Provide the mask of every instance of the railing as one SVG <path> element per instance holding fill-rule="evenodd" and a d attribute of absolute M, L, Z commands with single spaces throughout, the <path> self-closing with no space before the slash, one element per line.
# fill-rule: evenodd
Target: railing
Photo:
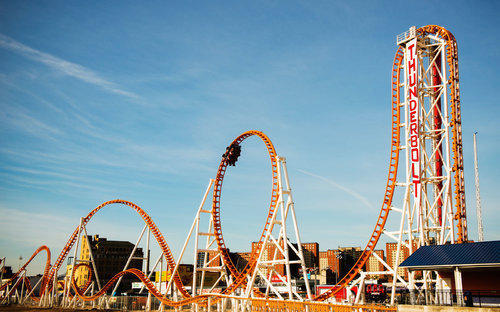
<path fill-rule="evenodd" d="M 396 306 L 391 307 L 380 303 L 387 303 L 380 297 L 377 304 L 373 303 L 353 305 L 345 304 L 335 304 L 319 302 L 304 302 L 288 300 L 266 299 L 255 298 L 253 299 L 243 299 L 239 297 L 229 296 L 223 296 L 226 300 L 225 311 L 240 310 L 244 306 L 246 311 L 265 312 L 271 311 L 276 312 L 297 312 L 301 311 L 318 312 L 352 312 L 356 311 L 383 312 L 396 311 Z M 485 291 L 483 290 L 467 290 L 460 292 L 448 290 L 425 290 L 421 292 L 415 291 L 412 301 L 410 291 L 397 292 L 395 299 L 396 304 L 430 305 L 451 306 L 484 307 L 500 307 L 500 290 Z M 108 298 L 108 305 L 102 306 L 110 309 L 123 311 L 140 310 L 146 310 L 148 300 L 147 296 L 118 296 Z M 150 303 L 150 311 L 158 310 L 161 304 L 159 300 L 152 296 Z M 74 305 L 78 308 L 90 308 L 97 307 L 96 303 L 90 302 L 83 303 L 79 302 Z M 40 302 L 29 297 L 23 304 L 25 306 L 39 306 Z M 212 304 L 210 311 L 217 311 L 221 310 L 221 304 Z M 19 304 L 17 298 L 13 297 L 9 304 Z M 172 308 L 164 306 L 163 311 L 175 310 Z M 190 309 L 190 305 L 186 305 L 183 309 Z M 367 297 L 367 302 L 371 299 Z M 206 308 L 198 311 L 206 310 Z"/>
<path fill-rule="evenodd" d="M 406 291 L 397 294 L 396 301 L 399 304 L 430 305 L 458 306 L 477 307 L 500 307 L 500 290 L 493 290 L 489 291 L 481 290 L 466 290 L 462 291 L 442 290 L 431 290 L 425 291 L 425 290 L 421 292 L 415 291 L 413 303 L 412 301 L 410 292 Z"/>
<path fill-rule="evenodd" d="M 241 311 L 242 306 L 246 306 L 246 311 L 259 312 L 301 312 L 305 311 L 314 312 L 357 312 L 361 311 L 366 312 L 395 312 L 397 307 L 389 307 L 382 305 L 368 304 L 370 305 L 349 305 L 333 304 L 318 302 L 306 302 L 270 299 L 244 299 L 237 297 L 229 297 L 226 305 L 224 311 Z M 112 309 L 125 311 L 128 310 L 144 310 L 147 304 L 147 297 L 122 296 L 110 298 L 109 308 Z M 151 311 L 159 309 L 160 303 L 154 296 L 151 300 Z M 211 306 L 210 311 L 220 311 L 222 307 L 215 304 Z M 163 311 L 175 310 L 172 308 L 164 306 Z M 207 311 L 205 306 L 202 310 L 200 307 L 199 311 Z M 185 306 L 184 309 L 189 309 L 191 306 Z"/>
<path fill-rule="evenodd" d="M 367 305 L 349 305 L 333 304 L 318 302 L 305 302 L 262 299 L 251 299 L 251 311 L 262 312 L 301 312 L 305 311 L 314 312 L 356 312 L 360 311 L 367 312 L 374 312 L 397 311 L 396 307 L 391 307 L 380 305 L 371 304 Z"/>
<path fill-rule="evenodd" d="M 115 297 L 108 297 L 108 304 L 103 303 L 102 307 L 108 310 L 108 309 L 122 311 L 129 311 L 146 310 L 148 300 L 148 296 L 119 296 Z M 95 302 L 84 302 L 78 301 L 75 303 L 71 302 L 67 308 L 87 309 L 98 308 L 98 300 Z M 15 305 L 30 306 L 35 307 L 39 306 L 39 302 L 31 298 L 26 299 L 22 304 L 14 296 L 10 302 L 10 305 Z M 155 311 L 159 309 L 161 302 L 156 298 L 151 296 L 150 307 L 150 311 Z M 175 309 L 164 306 L 164 311 L 174 310 Z M 50 306 L 59 306 L 56 302 Z"/>
<path fill-rule="evenodd" d="M 120 310 L 124 311 L 131 310 L 145 310 L 147 306 L 148 296 L 118 296 L 116 297 L 111 297 L 109 300 L 109 308 L 115 310 Z M 160 301 L 156 298 L 152 296 L 150 304 L 150 310 L 153 311 L 157 310 L 160 306 Z M 168 307 L 165 307 L 164 310 L 168 310 Z"/>
<path fill-rule="evenodd" d="M 415 37 L 416 35 L 416 27 L 414 26 L 407 31 L 403 33 L 398 35 L 396 40 L 398 45 L 406 41 Z"/>
<path fill-rule="evenodd" d="M 314 312 L 396 312 L 397 308 L 378 304 L 351 305 L 347 304 L 335 304 L 320 302 L 305 302 L 289 300 L 267 299 L 254 298 L 252 299 L 244 299 L 239 297 L 229 296 L 223 296 L 225 300 L 224 304 L 220 301 L 216 304 L 211 304 L 210 308 L 201 305 L 194 310 L 199 311 L 211 312 L 222 311 L 228 312 L 235 311 L 260 312 L 301 312 L 305 311 Z M 121 311 L 131 311 L 146 310 L 148 300 L 148 296 L 118 296 L 108 298 L 108 303 L 102 305 L 102 308 Z M 69 306 L 80 309 L 97 308 L 97 303 L 79 301 Z M 152 296 L 150 303 L 149 311 L 155 311 L 159 309 L 161 304 L 159 300 Z M 163 311 L 191 311 L 192 305 L 187 305 L 176 309 L 166 306 L 163 307 Z M 38 306 L 40 303 L 30 298 L 24 302 L 23 306 Z M 16 301 L 11 301 L 11 304 L 16 304 Z M 52 305 L 57 307 L 57 304 Z"/>

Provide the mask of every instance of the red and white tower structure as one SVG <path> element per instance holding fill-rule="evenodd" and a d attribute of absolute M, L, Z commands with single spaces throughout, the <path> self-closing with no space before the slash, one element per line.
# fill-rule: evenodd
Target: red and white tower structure
<path fill-rule="evenodd" d="M 430 272 L 423 272 L 417 276 L 399 267 L 404 254 L 410 254 L 423 245 L 467 242 L 467 228 L 463 163 L 457 44 L 451 32 L 440 26 L 430 25 L 419 28 L 413 27 L 397 37 L 397 49 L 392 70 L 392 115 L 391 148 L 387 183 L 382 205 L 376 225 L 365 249 L 355 265 L 335 287 L 315 298 L 317 301 L 331 298 L 343 287 L 349 288 L 357 284 L 359 289 L 363 289 L 363 283 L 366 276 L 383 274 L 392 276 L 393 283 L 391 301 L 394 302 L 396 286 L 401 285 L 411 290 L 414 295 L 424 295 L 424 289 L 441 288 L 441 281 Z M 397 247 L 390 264 L 373 252 L 381 237 L 386 241 L 396 243 Z M 384 272 L 364 272 L 363 268 L 371 255 L 378 259 L 384 266 Z M 356 302 L 363 300 L 362 293 L 358 292 Z M 391 222 L 387 222 L 390 216 Z"/>
<path fill-rule="evenodd" d="M 461 243 L 467 241 L 467 223 L 466 219 L 462 147 L 457 47 L 455 39 L 450 32 L 439 26 L 426 26 L 418 29 L 414 27 L 397 37 L 398 49 L 398 78 L 393 83 L 393 88 L 398 88 L 401 119 L 401 142 L 399 148 L 402 152 L 403 163 L 406 170 L 400 173 L 397 184 L 404 192 L 402 204 L 395 202 L 390 209 L 401 214 L 400 230 L 385 233 L 398 242 L 398 248 L 393 275 L 394 287 L 401 271 L 396 268 L 403 259 L 398 259 L 401 248 L 408 248 L 411 254 L 416 248 L 426 245 L 450 243 Z M 422 289 L 428 288 L 430 283 L 436 283 L 430 272 L 424 272 L 421 276 Z M 410 290 L 415 289 L 414 273 L 410 273 L 408 283 Z"/>

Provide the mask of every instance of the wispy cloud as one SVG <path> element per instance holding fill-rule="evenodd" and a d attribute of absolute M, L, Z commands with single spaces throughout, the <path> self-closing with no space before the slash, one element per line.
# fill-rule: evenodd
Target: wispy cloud
<path fill-rule="evenodd" d="M 55 141 L 57 136 L 63 135 L 62 131 L 57 128 L 52 126 L 45 123 L 39 119 L 32 116 L 28 113 L 22 108 L 17 108 L 9 107 L 5 106 L 3 110 L 0 113 L 0 121 L 4 124 L 6 124 L 13 128 L 19 129 L 18 130 L 36 137 L 47 139 Z"/>
<path fill-rule="evenodd" d="M 62 110 L 51 102 L 47 101 L 41 97 L 25 88 L 21 87 L 21 86 L 10 81 L 7 75 L 0 73 L 0 83 L 2 83 L 15 90 L 23 93 L 28 95 L 37 101 L 45 105 L 49 108 L 59 113 L 60 113 L 64 114 L 63 110 Z"/>
<path fill-rule="evenodd" d="M 369 201 L 369 200 L 355 191 L 342 185 L 341 185 L 334 181 L 325 177 L 303 170 L 299 169 L 297 169 L 298 171 L 302 173 L 321 180 L 331 185 L 336 188 L 345 192 L 351 195 L 360 201 L 365 205 L 370 208 L 374 208 L 374 207 Z"/>
<path fill-rule="evenodd" d="M 34 247 L 44 244 L 51 246 L 55 246 L 62 245 L 65 241 L 61 241 L 59 233 L 69 233 L 63 235 L 69 235 L 77 223 L 78 219 L 65 217 L 58 215 L 50 214 L 46 212 L 41 213 L 21 211 L 16 209 L 10 209 L 2 205 L 0 207 L 0 212 L 3 216 L 0 222 L 0 234 L 4 237 L 9 237 L 12 241 Z M 18 232 L 18 235 L 12 235 L 13 232 Z M 24 230 L 19 231 L 20 227 Z"/>
<path fill-rule="evenodd" d="M 34 49 L 19 42 L 7 36 L 0 34 L 0 47 L 4 48 L 46 65 L 69 76 L 73 77 L 91 84 L 98 86 L 107 91 L 133 99 L 140 98 L 134 93 L 124 90 L 118 85 L 101 77 L 95 72 L 78 64 L 67 61 L 47 53 Z"/>

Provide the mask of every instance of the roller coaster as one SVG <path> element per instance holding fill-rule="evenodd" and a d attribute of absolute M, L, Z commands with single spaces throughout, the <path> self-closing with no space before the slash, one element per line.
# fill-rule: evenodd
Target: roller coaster
<path fill-rule="evenodd" d="M 398 268 L 401 248 L 408 248 L 410 253 L 420 246 L 435 244 L 468 242 L 465 197 L 457 42 L 451 32 L 440 26 L 429 25 L 417 29 L 413 27 L 397 37 L 397 49 L 392 68 L 392 107 L 390 156 L 387 182 L 382 204 L 374 229 L 362 254 L 348 273 L 332 288 L 321 294 L 313 295 L 309 286 L 285 158 L 278 155 L 272 141 L 262 132 L 254 130 L 244 132 L 231 142 L 222 157 L 215 178 L 210 181 L 178 259 L 176 260 L 164 237 L 150 216 L 140 207 L 131 202 L 119 199 L 106 202 L 95 208 L 82 218 L 52 266 L 49 247 L 41 246 L 10 280 L 0 286 L 0 302 L 7 303 L 14 294 L 24 301 L 30 298 L 43 306 L 75 306 L 90 302 L 99 307 L 106 307 L 109 289 L 118 284 L 125 274 L 136 275 L 150 295 L 158 299 L 162 305 L 178 309 L 184 306 L 209 310 L 214 307 L 221 311 L 230 307 L 235 311 L 302 311 L 331 311 L 336 309 L 367 309 L 375 311 L 394 310 L 395 290 L 398 283 L 409 289 L 413 296 L 419 296 L 423 289 L 442 287 L 442 281 L 425 271 L 417 277 L 414 272 L 405 272 Z M 257 137 L 265 144 L 271 165 L 272 187 L 268 213 L 260 236 L 243 269 L 238 269 L 231 259 L 223 234 L 221 219 L 221 202 L 223 181 L 229 166 L 234 166 L 240 154 L 241 146 L 249 137 Z M 145 224 L 136 245 L 140 242 L 147 229 L 149 251 L 149 234 L 153 236 L 162 252 L 152 271 L 127 268 L 110 279 L 105 285 L 101 285 L 92 255 L 85 261 L 78 257 L 79 240 L 88 239 L 86 226 L 100 210 L 112 204 L 127 206 L 139 214 Z M 372 274 L 392 276 L 391 307 L 362 305 L 361 290 L 347 307 L 335 301 L 335 296 L 339 291 L 357 286 L 362 289 L 365 278 Z M 195 239 L 195 253 L 213 251 L 222 264 L 218 267 L 210 266 L 206 258 L 201 266 L 195 263 L 192 288 L 183 285 L 178 268 L 191 237 Z M 26 277 L 26 268 L 41 251 L 46 251 L 47 257 L 43 276 L 39 283 L 40 298 L 31 294 L 38 284 L 32 287 Z M 164 260 L 172 275 L 166 288 L 175 296 L 167 296 L 150 281 L 151 273 Z M 397 243 L 396 260 L 394 264 L 387 263 L 373 251 L 382 237 Z M 203 293 L 205 271 L 219 271 L 220 277 L 216 283 L 225 282 L 222 292 Z M 294 263 L 301 266 L 306 289 L 305 295 L 297 293 L 291 286 L 290 265 Z M 58 280 L 58 272 L 72 249 L 74 262 L 69 279 Z M 383 272 L 366 272 L 362 269 L 372 255 L 385 267 Z M 84 285 L 77 286 L 75 272 L 82 268 L 90 272 Z M 270 276 L 277 276 L 286 287 L 286 296 L 276 290 Z M 199 228 L 202 214 L 209 217 L 208 232 L 201 232 Z M 264 259 L 263 253 L 269 245 L 275 246 L 272 260 Z M 204 208 L 211 189 L 212 194 L 211 209 Z M 257 276 L 266 286 L 264 292 L 256 286 Z M 281 273 L 274 268 L 280 263 L 286 269 Z M 200 248 L 200 241 L 205 236 L 206 240 L 205 248 Z M 388 220 L 390 215 L 396 225 L 393 230 Z M 201 272 L 201 285 L 197 285 L 197 272 Z M 58 294 L 58 286 L 63 289 L 62 300 Z M 287 231 L 286 222 L 292 223 L 291 231 Z M 292 244 L 289 238 L 294 236 L 297 244 Z"/>

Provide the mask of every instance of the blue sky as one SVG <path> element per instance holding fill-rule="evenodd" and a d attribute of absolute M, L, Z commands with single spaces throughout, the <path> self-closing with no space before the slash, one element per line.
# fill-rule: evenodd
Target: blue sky
<path fill-rule="evenodd" d="M 220 157 L 231 140 L 248 129 L 264 130 L 287 161 L 303 241 L 319 241 L 321 250 L 349 245 L 364 246 L 372 231 L 383 196 L 387 175 L 390 134 L 390 73 L 396 47 L 395 37 L 413 25 L 439 24 L 451 30 L 458 40 L 469 229 L 471 238 L 477 239 L 471 133 L 478 131 L 481 191 L 486 239 L 500 239 L 498 160 L 500 133 L 496 117 L 500 112 L 495 91 L 498 85 L 499 41 L 499 2 L 442 1 L 394 2 L 296 1 L 208 2 L 186 1 L 104 1 L 87 2 L 63 1 L 0 1 L 0 255 L 17 268 L 19 254 L 27 258 L 35 248 L 44 243 L 57 255 L 80 218 L 102 202 L 117 198 L 130 200 L 147 210 L 177 254 L 209 179 L 215 176 Z M 262 143 L 252 138 L 244 144 L 241 159 L 225 180 L 223 198 L 223 229 L 229 248 L 239 252 L 249 248 L 249 242 L 257 239 L 266 215 L 270 189 L 269 163 Z M 141 225 L 139 218 L 127 208 L 116 206 L 101 212 L 89 226 L 89 231 L 113 239 L 135 240 Z M 39 270 L 41 260 L 32 269 Z"/>

